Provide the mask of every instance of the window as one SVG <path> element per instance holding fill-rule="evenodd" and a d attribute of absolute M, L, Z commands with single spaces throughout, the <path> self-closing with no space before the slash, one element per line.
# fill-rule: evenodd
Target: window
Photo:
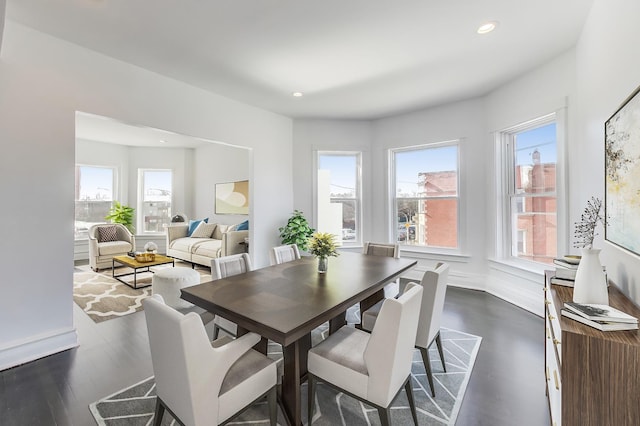
<path fill-rule="evenodd" d="M 361 191 L 360 186 L 361 154 L 350 152 L 319 152 L 318 159 L 317 193 L 318 197 L 317 210 L 317 227 L 319 231 L 335 233 L 341 241 L 344 246 L 362 244 L 361 231 Z"/>
<path fill-rule="evenodd" d="M 557 144 L 555 114 L 514 127 L 500 133 L 505 158 L 503 164 L 507 164 L 504 209 L 507 219 L 503 233 L 509 247 L 505 250 L 512 258 L 523 259 L 531 261 L 550 264 L 557 253 L 558 242 L 557 235 L 557 194 L 556 190 Z"/>
<path fill-rule="evenodd" d="M 139 224 L 138 228 L 144 233 L 157 233 L 164 232 L 163 224 L 169 224 L 171 216 L 172 188 L 172 170 L 161 170 L 139 169 L 139 182 L 140 201 L 138 219 L 139 217 Z"/>
<path fill-rule="evenodd" d="M 75 172 L 75 220 L 74 233 L 75 239 L 84 239 L 88 238 L 88 230 L 92 225 L 105 222 L 105 217 L 108 213 L 115 196 L 115 187 L 116 169 L 112 167 L 107 167 L 80 165 L 76 165 Z"/>
<path fill-rule="evenodd" d="M 394 231 L 396 242 L 407 245 L 446 248 L 458 248 L 458 218 L 459 196 L 458 157 L 458 141 L 391 151 L 394 193 L 393 206 L 395 212 Z"/>

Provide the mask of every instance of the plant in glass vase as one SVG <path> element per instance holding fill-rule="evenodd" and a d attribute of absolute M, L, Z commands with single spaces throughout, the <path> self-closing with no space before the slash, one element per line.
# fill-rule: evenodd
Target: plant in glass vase
<path fill-rule="evenodd" d="M 318 272 L 323 273 L 327 271 L 328 263 L 328 257 L 335 257 L 339 255 L 334 235 L 330 233 L 314 233 L 312 237 L 309 240 L 309 249 L 310 253 L 318 258 Z"/>
<path fill-rule="evenodd" d="M 606 226 L 604 214 L 601 214 L 602 206 L 602 200 L 593 196 L 587 203 L 587 206 L 581 216 L 580 221 L 575 223 L 575 231 L 574 235 L 575 239 L 574 248 L 580 248 L 582 253 L 576 274 L 574 285 L 573 302 L 580 303 L 608 304 L 608 295 L 606 274 L 604 272 L 599 257 L 600 249 L 593 249 L 593 242 L 596 235 L 596 228 L 599 222 Z"/>

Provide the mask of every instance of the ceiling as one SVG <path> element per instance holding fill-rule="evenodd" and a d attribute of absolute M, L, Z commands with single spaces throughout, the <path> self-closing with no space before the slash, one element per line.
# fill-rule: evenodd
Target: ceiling
<path fill-rule="evenodd" d="M 76 112 L 75 133 L 76 139 L 80 139 L 122 145 L 139 147 L 172 148 L 196 148 L 211 143 L 221 143 L 214 141 L 210 141 L 158 129 L 126 123 L 110 118 L 86 113 Z"/>
<path fill-rule="evenodd" d="M 310 117 L 352 119 L 373 119 L 483 95 L 532 68 L 546 62 L 575 45 L 591 6 L 592 0 L 315 0 L 7 0 L 6 18 L 115 58 L 249 104 L 295 118 Z M 498 29 L 486 35 L 476 34 L 477 26 L 489 20 L 499 22 Z M 300 99 L 291 96 L 296 90 L 305 93 Z"/>

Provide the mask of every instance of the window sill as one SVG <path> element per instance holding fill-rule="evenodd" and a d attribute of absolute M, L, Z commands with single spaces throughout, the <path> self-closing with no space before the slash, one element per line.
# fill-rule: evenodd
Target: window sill
<path fill-rule="evenodd" d="M 401 256 L 420 258 L 430 258 L 438 260 L 447 260 L 457 262 L 467 263 L 471 260 L 471 256 L 458 250 L 452 249 L 437 249 L 425 247 L 411 246 L 401 245 L 400 248 Z"/>
<path fill-rule="evenodd" d="M 520 274 L 523 272 L 540 277 L 544 276 L 544 271 L 555 268 L 551 265 L 543 264 L 538 264 L 531 262 L 526 262 L 510 259 L 488 259 L 490 269 L 496 270 L 513 274 Z"/>

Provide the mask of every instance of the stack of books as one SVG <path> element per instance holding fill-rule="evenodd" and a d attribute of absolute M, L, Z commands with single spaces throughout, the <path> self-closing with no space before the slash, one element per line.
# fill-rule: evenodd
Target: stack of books
<path fill-rule="evenodd" d="M 579 263 L 579 258 L 570 258 L 566 257 L 564 258 L 555 258 L 553 261 L 556 267 L 555 274 L 550 280 L 551 284 L 573 287 L 574 285 L 575 278 Z"/>
<path fill-rule="evenodd" d="M 619 310 L 607 305 L 593 304 L 582 304 L 570 302 L 565 302 L 561 313 L 562 315 L 602 331 L 638 330 L 638 318 L 632 316 Z"/>

